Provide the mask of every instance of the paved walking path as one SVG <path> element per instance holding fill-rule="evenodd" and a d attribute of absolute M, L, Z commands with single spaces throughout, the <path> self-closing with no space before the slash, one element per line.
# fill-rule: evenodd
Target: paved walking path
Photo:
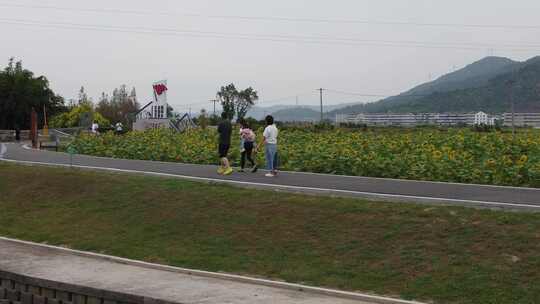
<path fill-rule="evenodd" d="M 192 303 L 219 304 L 223 303 L 246 304 L 258 303 L 263 304 L 277 303 L 284 304 L 362 304 L 387 303 L 406 304 L 411 302 L 354 293 L 350 293 L 276 282 L 212 273 L 207 273 L 146 263 L 41 245 L 0 238 L 0 270 L 39 279 L 144 297 L 175 303 Z"/>
<path fill-rule="evenodd" d="M 398 202 L 438 203 L 496 208 L 503 208 L 533 210 L 540 211 L 540 189 L 488 186 L 400 180 L 302 173 L 283 172 L 276 178 L 268 178 L 261 172 L 256 174 L 246 173 L 237 173 L 226 177 L 217 175 L 215 166 L 196 165 L 147 161 L 104 158 L 81 155 L 73 155 L 73 165 L 78 167 L 128 172 L 135 172 L 185 178 L 196 180 L 234 184 L 239 186 L 323 194 L 360 197 L 370 199 Z M 10 143 L 0 145 L 0 159 L 20 162 L 61 165 L 65 166 L 70 164 L 70 155 L 63 153 L 25 149 L 21 144 Z"/>

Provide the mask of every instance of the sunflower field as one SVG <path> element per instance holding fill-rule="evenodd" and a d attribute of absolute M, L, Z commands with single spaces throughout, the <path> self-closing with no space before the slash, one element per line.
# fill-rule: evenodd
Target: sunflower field
<path fill-rule="evenodd" d="M 510 133 L 494 132 L 481 133 L 466 129 L 451 129 L 447 130 L 427 129 L 396 129 L 357 131 L 342 129 L 316 132 L 304 129 L 283 129 L 279 135 L 280 169 L 285 170 L 361 176 L 435 181 L 535 187 L 540 187 L 540 132 L 536 130 L 524 130 L 519 132 L 514 141 Z M 162 129 L 156 129 L 143 132 L 132 132 L 119 136 L 109 133 L 98 136 L 84 134 L 77 137 L 71 144 L 80 154 L 130 159 L 154 160 L 200 164 L 217 164 L 217 132 L 212 129 L 196 129 L 181 134 Z M 240 160 L 239 139 L 236 135 L 231 147 L 230 158 L 235 164 Z M 264 162 L 264 154 L 259 152 L 256 157 L 261 166 Z M 259 131 L 258 139 L 262 138 Z"/>

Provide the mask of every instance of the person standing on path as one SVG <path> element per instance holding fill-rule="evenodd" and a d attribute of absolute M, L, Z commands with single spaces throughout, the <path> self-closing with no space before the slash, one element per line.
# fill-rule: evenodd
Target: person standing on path
<path fill-rule="evenodd" d="M 267 177 L 275 177 L 277 174 L 278 161 L 277 152 L 277 140 L 279 131 L 274 123 L 274 119 L 271 115 L 267 115 L 265 119 L 267 125 L 263 133 L 263 141 L 258 145 L 256 150 L 259 150 L 261 145 L 265 144 L 265 156 L 266 160 L 267 168 L 270 172 L 264 175 Z"/>
<path fill-rule="evenodd" d="M 121 122 L 117 122 L 115 126 L 115 131 L 117 135 L 122 134 L 123 132 L 123 124 Z"/>
<path fill-rule="evenodd" d="M 230 165 L 227 155 L 230 148 L 231 139 L 232 131 L 232 125 L 225 112 L 221 113 L 222 120 L 218 126 L 219 139 L 218 152 L 221 162 L 221 166 L 217 169 L 218 174 L 228 175 L 232 174 L 233 170 Z"/>
<path fill-rule="evenodd" d="M 91 132 L 95 135 L 99 135 L 99 124 L 95 121 L 93 121 L 91 128 Z"/>
<path fill-rule="evenodd" d="M 21 135 L 20 137 L 21 131 L 21 130 L 19 126 L 17 125 L 15 128 L 15 139 L 18 143 L 21 139 Z"/>
<path fill-rule="evenodd" d="M 255 134 L 246 121 L 242 119 L 241 124 L 240 134 L 241 140 L 241 168 L 239 172 L 244 172 L 245 164 L 247 159 L 251 164 L 252 168 L 251 170 L 254 174 L 258 169 L 256 164 L 252 157 L 252 153 L 254 148 Z"/>

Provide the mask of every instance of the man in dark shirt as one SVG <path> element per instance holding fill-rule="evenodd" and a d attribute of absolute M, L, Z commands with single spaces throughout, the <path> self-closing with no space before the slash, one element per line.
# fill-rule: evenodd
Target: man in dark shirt
<path fill-rule="evenodd" d="M 218 174 L 228 175 L 232 174 L 233 170 L 230 166 L 229 159 L 228 161 L 227 155 L 230 147 L 232 130 L 232 126 L 225 112 L 221 113 L 222 120 L 218 126 L 219 140 L 219 144 L 218 151 L 221 162 L 221 166 L 218 170 Z"/>

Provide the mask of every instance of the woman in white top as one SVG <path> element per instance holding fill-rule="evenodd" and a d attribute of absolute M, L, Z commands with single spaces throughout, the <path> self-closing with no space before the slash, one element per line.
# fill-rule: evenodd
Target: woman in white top
<path fill-rule="evenodd" d="M 263 143 L 265 146 L 265 156 L 266 160 L 267 168 L 270 172 L 264 176 L 271 177 L 275 177 L 277 174 L 278 163 L 277 150 L 277 139 L 279 131 L 278 130 L 274 123 L 274 118 L 269 115 L 265 119 L 267 125 L 263 133 L 263 140 L 257 147 L 257 151 Z"/>
<path fill-rule="evenodd" d="M 97 122 L 95 120 L 92 124 L 91 129 L 92 133 L 96 135 L 100 134 L 99 133 L 99 126 Z"/>

